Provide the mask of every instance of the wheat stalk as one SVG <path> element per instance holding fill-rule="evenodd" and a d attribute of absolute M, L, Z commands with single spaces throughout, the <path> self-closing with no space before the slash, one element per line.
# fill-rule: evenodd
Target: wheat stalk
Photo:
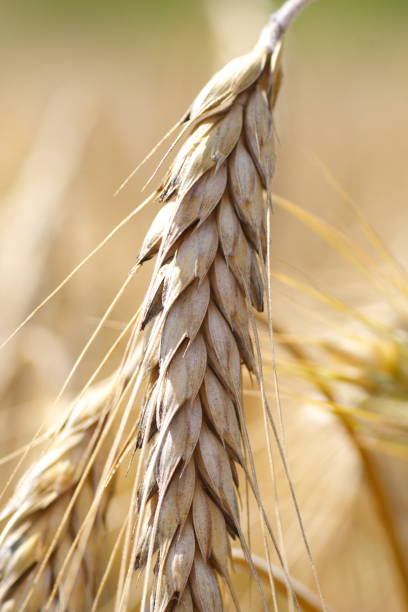
<path fill-rule="evenodd" d="M 267 216 L 270 205 L 270 186 L 275 164 L 273 124 L 273 110 L 280 84 L 280 38 L 290 21 L 305 2 L 288 2 L 273 16 L 252 52 L 229 63 L 209 81 L 194 101 L 185 120 L 190 134 L 174 160 L 158 194 L 158 199 L 164 204 L 148 232 L 138 260 L 139 265 L 157 253 L 155 271 L 143 305 L 142 328 L 148 327 L 148 358 L 151 378 L 145 400 L 138 441 L 143 456 L 149 448 L 144 480 L 138 494 L 139 519 L 135 543 L 135 566 L 150 569 L 154 554 L 156 562 L 148 609 L 160 611 L 224 610 L 219 578 L 227 584 L 234 599 L 229 578 L 230 538 L 238 538 L 248 558 L 249 553 L 241 528 L 236 492 L 238 484 L 237 465 L 243 467 L 247 475 L 252 473 L 246 456 L 250 455 L 242 404 L 241 368 L 243 364 L 260 380 L 261 374 L 252 339 L 253 312 L 263 310 L 267 244 Z M 141 609 L 147 608 L 147 585 L 146 580 Z M 125 609 L 126 593 L 119 600 L 119 609 Z M 248 478 L 256 489 L 252 474 Z"/>

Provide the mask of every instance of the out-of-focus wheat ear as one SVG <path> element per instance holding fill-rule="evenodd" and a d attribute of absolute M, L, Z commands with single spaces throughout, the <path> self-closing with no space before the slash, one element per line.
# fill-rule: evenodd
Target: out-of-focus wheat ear
<path fill-rule="evenodd" d="M 229 588 L 230 538 L 239 539 L 258 585 L 261 604 L 267 608 L 241 527 L 237 493 L 239 468 L 243 467 L 260 504 L 253 467 L 245 465 L 250 451 L 243 414 L 241 372 L 242 365 L 259 375 L 249 322 L 254 310 L 263 310 L 267 227 L 266 215 L 271 201 L 270 186 L 275 164 L 273 109 L 281 82 L 281 35 L 294 15 L 284 11 L 276 14 L 252 52 L 231 62 L 215 75 L 197 96 L 186 119 L 190 132 L 167 173 L 158 197 L 164 204 L 148 233 L 138 260 L 140 264 L 157 253 L 156 265 L 142 310 L 148 348 L 151 337 L 151 354 L 158 354 L 155 368 L 151 370 L 149 391 L 145 401 L 138 437 L 145 477 L 137 496 L 138 515 L 133 546 L 129 532 L 127 557 L 136 568 L 145 567 L 146 574 L 140 610 L 167 612 L 177 610 L 220 611 L 224 609 L 222 582 Z M 124 610 L 128 597 L 128 582 L 126 578 L 123 594 L 118 596 L 117 610 Z M 306 3 L 290 0 L 288 4 L 297 10 Z M 238 600 L 231 592 L 235 605 L 239 608 Z"/>
<path fill-rule="evenodd" d="M 0 535 L 0 606 L 2 610 L 15 611 L 22 609 L 33 612 L 45 608 L 55 586 L 55 580 L 65 563 L 75 537 L 82 525 L 94 496 L 94 491 L 100 479 L 105 458 L 105 446 L 109 447 L 109 435 L 92 464 L 79 491 L 77 487 L 92 452 L 103 433 L 112 398 L 123 391 L 129 380 L 129 376 L 115 377 L 92 387 L 75 401 L 69 409 L 63 425 L 59 429 L 49 448 L 42 457 L 29 468 L 17 485 L 15 491 L 3 510 L 0 519 L 6 523 Z M 67 610 L 87 610 L 91 608 L 101 574 L 101 537 L 105 529 L 104 518 L 108 501 L 113 489 L 113 480 L 106 489 L 98 509 L 87 545 L 87 550 L 75 572 L 74 588 L 65 592 L 65 578 L 73 568 L 69 565 L 66 569 L 51 603 L 52 607 L 63 602 Z M 76 502 L 69 509 L 74 493 Z"/>
<path fill-rule="evenodd" d="M 399 584 L 404 602 L 408 605 L 408 556 L 406 546 L 406 538 L 395 505 L 395 498 L 399 496 L 402 504 L 406 504 L 405 489 L 393 496 L 384 476 L 392 474 L 391 478 L 397 483 L 405 479 L 397 463 L 387 462 L 381 455 L 381 442 L 388 443 L 398 451 L 400 445 L 406 452 L 408 437 L 408 421 L 406 417 L 406 401 L 408 385 L 407 368 L 407 352 L 405 332 L 401 329 L 390 327 L 388 337 L 381 334 L 371 342 L 365 355 L 354 356 L 347 350 L 336 346 L 335 341 L 329 344 L 322 344 L 325 354 L 336 357 L 337 368 L 347 365 L 354 357 L 359 373 L 354 384 L 358 387 L 362 387 L 365 397 L 355 403 L 355 416 L 352 408 L 348 414 L 339 412 L 338 417 L 357 450 L 371 494 L 373 505 L 387 538 L 399 576 Z M 328 389 L 325 394 L 329 402 L 335 403 L 338 393 L 335 381 L 327 380 L 317 375 L 317 381 L 325 385 Z M 359 381 L 370 380 L 370 387 L 360 385 Z M 377 444 L 380 452 L 376 453 Z"/>

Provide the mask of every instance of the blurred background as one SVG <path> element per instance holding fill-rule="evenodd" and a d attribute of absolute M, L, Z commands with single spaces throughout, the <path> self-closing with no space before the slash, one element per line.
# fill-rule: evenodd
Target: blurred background
<path fill-rule="evenodd" d="M 0 314 L 0 339 L 5 338 L 58 283 L 150 192 L 140 193 L 160 158 L 159 151 L 114 198 L 116 189 L 163 135 L 185 112 L 198 90 L 221 64 L 251 48 L 268 16 L 278 4 L 264 0 L 120 0 L 24 0 L 5 2 L 0 3 Z M 295 24 L 285 40 L 284 81 L 277 108 L 278 168 L 273 190 L 329 222 L 360 246 L 364 238 L 356 212 L 330 178 L 335 178 L 402 265 L 408 263 L 407 231 L 408 215 L 408 78 L 408 5 L 405 0 L 316 0 Z M 334 417 L 307 402 L 287 401 L 284 406 L 287 416 L 287 446 L 302 509 L 327 601 L 337 610 L 347 612 L 405 611 L 395 568 L 382 529 L 364 490 L 358 456 Z M 41 423 L 56 420 L 50 408 L 74 362 L 133 265 L 139 246 L 158 205 L 152 202 L 67 284 L 2 351 L 0 374 L 0 429 L 2 456 L 28 441 Z M 340 253 L 278 206 L 273 223 L 273 266 L 354 307 L 377 311 L 385 322 L 393 324 L 402 311 L 372 282 L 345 261 Z M 140 302 L 150 273 L 147 265 L 122 298 L 87 353 L 65 394 L 66 401 L 80 390 Z M 339 314 L 278 283 L 274 289 L 276 317 L 288 330 L 300 336 L 329 333 L 339 322 Z M 311 573 L 286 491 L 282 492 L 288 555 L 293 575 L 312 587 Z M 251 431 L 258 463 L 266 462 L 258 406 L 251 411 Z M 269 480 L 261 483 L 267 505 L 273 515 L 273 494 Z M 407 479 L 406 464 L 398 467 L 397 490 Z M 121 357 L 118 350 L 101 374 L 111 372 Z M 0 465 L 0 481 L 6 481 L 12 466 Z M 396 512 L 403 515 L 407 501 L 396 501 Z M 355 321 L 342 315 L 340 324 L 352 328 Z M 263 552 L 255 534 L 255 550 Z"/>

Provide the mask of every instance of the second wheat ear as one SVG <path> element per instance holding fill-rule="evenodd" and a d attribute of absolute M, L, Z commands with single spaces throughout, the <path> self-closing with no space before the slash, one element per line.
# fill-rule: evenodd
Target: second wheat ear
<path fill-rule="evenodd" d="M 256 494 L 257 488 L 242 404 L 241 369 L 243 365 L 259 379 L 261 370 L 254 350 L 252 324 L 254 311 L 263 311 L 267 246 L 267 212 L 271 202 L 270 187 L 275 165 L 273 111 L 281 81 L 281 35 L 304 2 L 288 2 L 272 18 L 252 52 L 229 63 L 211 79 L 195 99 L 186 118 L 190 133 L 171 166 L 157 197 L 163 204 L 146 237 L 139 256 L 138 265 L 157 254 L 155 270 L 144 302 L 141 327 L 145 329 L 147 341 L 146 371 L 150 375 L 139 430 L 138 443 L 144 468 L 144 478 L 138 490 L 138 519 L 132 557 L 136 568 L 146 567 L 148 578 L 155 563 L 148 604 L 148 582 L 146 578 L 141 608 L 158 611 L 222 611 L 224 607 L 221 584 L 225 583 L 235 604 L 239 608 L 230 580 L 231 539 L 238 539 L 249 561 L 250 555 L 241 527 L 237 497 L 239 467 L 243 468 Z"/>

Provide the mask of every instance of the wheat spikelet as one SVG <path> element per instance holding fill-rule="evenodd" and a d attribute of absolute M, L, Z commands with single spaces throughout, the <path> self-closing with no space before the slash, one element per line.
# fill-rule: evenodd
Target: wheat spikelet
<path fill-rule="evenodd" d="M 21 610 L 33 611 L 44 609 L 66 557 L 90 507 L 94 492 L 100 478 L 110 440 L 107 438 L 91 467 L 70 511 L 64 520 L 71 499 L 84 471 L 88 458 L 102 434 L 113 395 L 128 383 L 125 378 L 120 385 L 114 377 L 95 386 L 72 404 L 66 419 L 56 435 L 49 450 L 25 473 L 3 511 L 0 518 L 7 521 L 0 537 L 0 609 L 5 612 Z M 65 594 L 63 580 L 50 609 L 59 609 L 59 605 L 65 605 L 67 610 L 90 610 L 96 592 L 100 575 L 99 556 L 100 535 L 104 532 L 104 515 L 112 487 L 112 482 L 107 489 L 99 506 L 85 554 L 82 559 L 75 580 L 75 589 Z M 59 527 L 62 528 L 55 543 L 54 538 Z M 50 553 L 45 565 L 41 567 L 48 552 Z"/>
<path fill-rule="evenodd" d="M 149 609 L 163 611 L 224 610 L 219 578 L 229 584 L 230 538 L 238 538 L 247 551 L 241 528 L 237 498 L 237 464 L 247 469 L 245 454 L 248 450 L 243 415 L 241 379 L 242 364 L 259 377 L 250 331 L 251 310 L 263 310 L 267 214 L 270 203 L 269 189 L 274 167 L 273 109 L 280 83 L 279 44 L 272 51 L 261 43 L 249 55 L 234 60 L 212 78 L 195 100 L 186 119 L 192 126 L 191 133 L 177 155 L 159 192 L 159 200 L 164 203 L 147 235 L 138 260 L 138 265 L 158 253 L 155 272 L 143 306 L 142 327 L 147 330 L 150 376 L 138 441 L 138 447 L 150 446 L 144 482 L 139 491 L 139 511 L 144 517 L 144 524 L 138 539 L 135 564 L 138 568 L 150 563 L 154 552 L 157 558 Z"/>

